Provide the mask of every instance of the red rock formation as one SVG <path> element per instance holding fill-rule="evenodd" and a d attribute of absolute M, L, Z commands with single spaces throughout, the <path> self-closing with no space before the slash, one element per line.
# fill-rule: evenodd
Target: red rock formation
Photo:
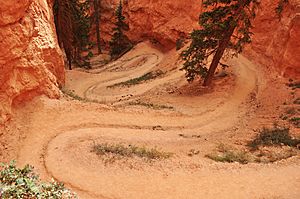
<path fill-rule="evenodd" d="M 198 19 L 201 8 L 201 0 L 166 0 L 162 1 L 156 0 L 124 0 L 124 13 L 126 20 L 130 27 L 130 30 L 126 33 L 132 41 L 137 42 L 149 39 L 155 42 L 159 42 L 164 48 L 170 48 L 175 46 L 175 41 L 179 38 L 181 34 L 186 35 L 194 29 L 198 27 Z M 109 0 L 103 0 L 102 3 L 101 24 L 102 37 L 106 43 L 110 40 L 113 26 L 112 22 L 114 19 L 114 12 L 116 5 L 119 1 Z"/>
<path fill-rule="evenodd" d="M 0 79 L 0 123 L 2 123 L 10 118 L 11 110 L 12 106 L 20 102 L 28 100 L 37 95 L 45 94 L 50 97 L 54 98 L 59 96 L 59 92 L 58 85 L 64 83 L 64 67 L 62 55 L 57 43 L 51 7 L 46 0 L 0 0 Z"/>
<path fill-rule="evenodd" d="M 256 19 L 254 22 L 254 29 L 253 31 L 254 35 L 252 44 L 247 48 L 246 53 L 249 56 L 254 60 L 264 66 L 268 66 L 274 68 L 284 76 L 294 78 L 300 78 L 300 0 L 289 0 L 290 3 L 284 9 L 281 20 L 279 18 L 276 14 L 275 10 L 278 1 L 268 0 L 262 0 L 260 8 Z"/>

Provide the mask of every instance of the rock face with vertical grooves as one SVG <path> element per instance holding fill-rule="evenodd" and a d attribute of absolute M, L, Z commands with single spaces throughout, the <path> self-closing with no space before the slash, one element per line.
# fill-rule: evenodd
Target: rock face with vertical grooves
<path fill-rule="evenodd" d="M 0 90 L 0 124 L 8 120 L 11 116 L 12 107 L 22 102 L 28 101 L 35 96 L 44 94 L 52 98 L 57 98 L 60 94 L 58 86 L 64 83 L 64 65 L 62 53 L 58 46 L 53 19 L 52 5 L 53 1 L 41 0 L 0 0 Z"/>
<path fill-rule="evenodd" d="M 246 54 L 251 58 L 263 66 L 267 66 L 271 68 L 274 68 L 284 76 L 294 78 L 299 78 L 300 76 L 300 12 L 300 0 L 289 0 L 289 4 L 284 9 L 280 20 L 274 11 L 277 5 L 277 1 L 267 0 L 261 1 L 261 6 L 254 24 L 254 34 L 253 41 L 249 48 L 246 50 Z"/>
<path fill-rule="evenodd" d="M 126 17 L 126 21 L 129 25 L 130 29 L 127 33 L 128 36 L 132 41 L 137 42 L 149 39 L 155 43 L 159 43 L 162 48 L 169 49 L 175 46 L 176 40 L 182 35 L 186 35 L 194 29 L 198 27 L 198 19 L 201 8 L 201 0 L 162 0 L 164 1 L 156 0 L 123 0 L 123 6 L 124 16 Z M 116 5 L 120 1 L 106 0 L 101 0 L 101 24 L 102 38 L 107 45 L 112 33 L 114 13 Z"/>

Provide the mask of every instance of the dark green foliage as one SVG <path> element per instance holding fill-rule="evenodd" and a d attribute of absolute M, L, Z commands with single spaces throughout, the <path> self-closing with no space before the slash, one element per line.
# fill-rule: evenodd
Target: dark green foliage
<path fill-rule="evenodd" d="M 184 46 L 185 38 L 181 36 L 181 37 L 176 40 L 176 50 L 178 51 L 179 50 Z"/>
<path fill-rule="evenodd" d="M 71 69 L 71 62 L 80 63 L 86 60 L 82 60 L 81 53 L 90 43 L 89 41 L 90 21 L 88 14 L 89 6 L 89 1 L 67 0 L 55 0 L 54 5 L 54 15 L 57 34 L 60 47 L 64 49 L 68 60 L 70 69 Z"/>
<path fill-rule="evenodd" d="M 290 133 L 288 128 L 281 128 L 276 126 L 271 129 L 263 128 L 254 140 L 249 143 L 247 145 L 253 149 L 258 149 L 259 146 L 272 146 L 277 145 L 279 146 L 284 145 L 288 146 L 295 147 L 299 144 L 300 144 L 300 139 L 296 139 L 291 137 Z"/>
<path fill-rule="evenodd" d="M 84 1 L 72 0 L 72 1 L 74 5 L 74 9 L 75 9 L 73 14 L 74 16 L 74 23 L 73 27 L 74 35 L 74 46 L 79 52 L 80 53 L 84 48 L 90 44 L 89 38 L 90 24 L 90 19 L 88 13 L 89 7 L 89 3 L 88 1 Z"/>
<path fill-rule="evenodd" d="M 45 183 L 41 182 L 39 178 L 33 171 L 33 166 L 27 165 L 23 168 L 17 168 L 14 161 L 9 164 L 1 164 L 0 181 L 0 198 L 6 199 L 13 198 L 25 198 L 36 199 L 51 198 L 55 199 L 70 198 L 77 198 L 74 194 L 67 190 L 62 183 L 59 183 L 54 181 L 50 183 Z"/>
<path fill-rule="evenodd" d="M 201 27 L 199 30 L 194 30 L 191 34 L 192 41 L 188 49 L 182 53 L 182 57 L 185 62 L 182 69 L 186 71 L 186 77 L 188 81 L 193 81 L 198 76 L 206 78 L 213 75 L 218 64 L 224 53 L 237 55 L 242 52 L 244 45 L 251 42 L 251 37 L 252 33 L 250 30 L 252 27 L 251 21 L 255 16 L 255 11 L 259 2 L 258 0 L 206 0 L 202 3 L 205 10 L 199 17 L 199 23 Z M 212 62 L 211 66 L 208 66 L 208 59 L 210 55 L 217 59 Z M 214 70 L 209 71 L 210 67 Z"/>
<path fill-rule="evenodd" d="M 115 13 L 116 21 L 114 24 L 115 24 L 115 28 L 113 28 L 113 34 L 112 39 L 110 42 L 110 55 L 114 58 L 118 58 L 132 48 L 132 44 L 129 39 L 123 32 L 129 30 L 129 28 L 128 24 L 125 23 L 125 18 L 123 15 L 123 10 L 122 1 L 120 0 L 120 2 L 117 8 Z"/>

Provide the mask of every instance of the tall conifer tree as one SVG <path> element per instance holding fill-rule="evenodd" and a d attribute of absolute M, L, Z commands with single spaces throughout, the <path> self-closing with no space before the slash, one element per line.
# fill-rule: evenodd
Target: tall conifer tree
<path fill-rule="evenodd" d="M 193 81 L 197 75 L 204 78 L 204 86 L 210 85 L 214 74 L 219 63 L 225 52 L 231 51 L 235 54 L 241 53 L 244 45 L 251 42 L 251 36 L 252 34 L 250 30 L 252 28 L 251 21 L 255 16 L 255 11 L 259 2 L 258 0 L 205 0 L 203 4 L 205 11 L 200 15 L 199 22 L 201 29 L 192 31 L 191 35 L 192 41 L 190 46 L 182 54 L 183 59 L 185 62 L 182 69 L 186 71 L 186 76 L 188 81 Z M 207 66 L 209 56 L 213 56 L 213 59 L 209 67 Z"/>
<path fill-rule="evenodd" d="M 116 21 L 115 24 L 114 22 L 115 26 L 113 29 L 113 34 L 112 39 L 110 42 L 110 52 L 111 56 L 115 58 L 120 56 L 132 48 L 132 45 L 129 39 L 123 32 L 129 30 L 129 28 L 128 24 L 125 23 L 125 18 L 123 15 L 123 8 L 122 1 L 120 0 L 119 4 L 115 12 Z"/>

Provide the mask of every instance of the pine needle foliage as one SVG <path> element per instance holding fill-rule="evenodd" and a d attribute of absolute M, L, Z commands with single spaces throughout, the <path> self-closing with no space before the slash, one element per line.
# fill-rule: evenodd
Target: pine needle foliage
<path fill-rule="evenodd" d="M 186 72 L 186 77 L 189 82 L 193 81 L 197 76 L 205 78 L 204 84 L 205 86 L 209 85 L 217 67 L 221 59 L 225 55 L 236 55 L 242 52 L 244 45 L 250 43 L 252 34 L 251 30 L 252 26 L 251 21 L 255 16 L 255 12 L 259 4 L 259 0 L 206 0 L 202 3 L 205 11 L 199 16 L 199 23 L 201 27 L 199 30 L 194 30 L 191 34 L 192 41 L 189 47 L 182 53 L 182 57 L 185 62 L 182 69 Z M 208 57 L 213 56 L 213 61 L 209 65 Z"/>
<path fill-rule="evenodd" d="M 123 8 L 122 1 L 120 0 L 119 4 L 115 12 L 116 22 L 114 23 L 115 27 L 113 29 L 113 34 L 112 39 L 110 42 L 110 53 L 113 58 L 117 58 L 119 57 L 132 48 L 132 44 L 129 39 L 123 32 L 129 30 L 129 28 L 128 24 L 125 23 L 125 17 L 123 14 Z"/>
<path fill-rule="evenodd" d="M 181 55 L 183 60 L 185 61 L 182 70 L 185 71 L 187 80 L 190 82 L 199 77 L 204 78 L 203 86 L 209 86 L 216 70 L 219 65 L 223 66 L 225 65 L 220 63 L 220 59 L 240 54 L 242 52 L 245 45 L 251 43 L 251 36 L 254 34 L 251 32 L 252 26 L 252 22 L 256 15 L 256 11 L 261 0 L 204 0 L 203 3 L 204 12 L 200 13 L 199 21 L 200 29 L 194 30 L 191 34 L 191 43 L 187 50 L 183 51 Z M 280 18 L 284 7 L 290 2 L 287 0 L 277 0 L 278 4 L 275 11 Z M 212 62 L 209 61 L 209 57 L 212 57 Z"/>

